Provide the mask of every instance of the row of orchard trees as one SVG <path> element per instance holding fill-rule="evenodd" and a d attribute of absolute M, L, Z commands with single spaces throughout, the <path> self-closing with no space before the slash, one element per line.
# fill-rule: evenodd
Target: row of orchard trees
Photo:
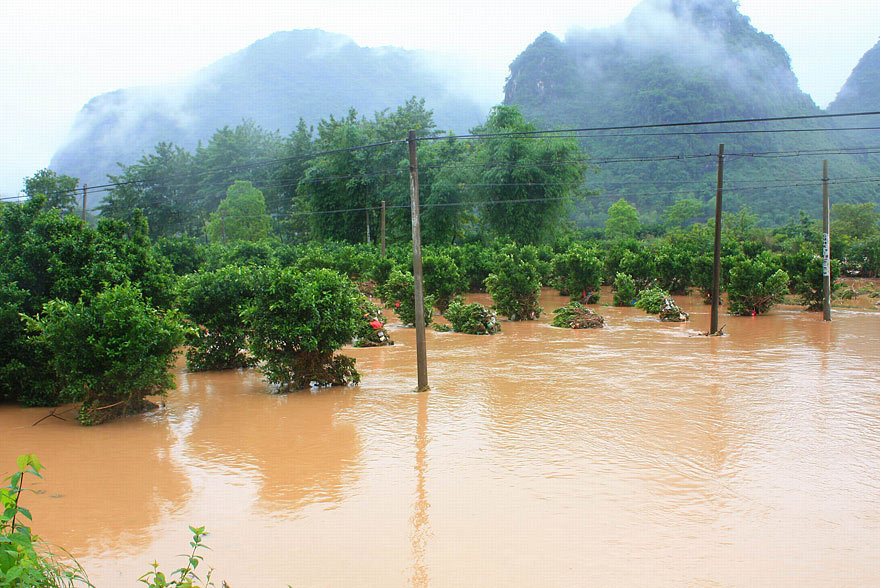
<path fill-rule="evenodd" d="M 47 208 L 45 198 L 37 196 L 23 203 L 0 206 L 0 397 L 36 406 L 80 401 L 83 422 L 95 422 L 145 406 L 144 396 L 163 392 L 173 384 L 168 371 L 180 346 L 187 342 L 191 369 L 214 369 L 258 364 L 271 382 L 286 387 L 358 381 L 352 361 L 333 355 L 354 336 L 366 316 L 376 316 L 358 289 L 376 292 L 405 324 L 415 321 L 412 305 L 411 246 L 392 243 L 383 259 L 375 246 L 326 241 L 282 245 L 277 239 L 209 244 L 184 235 L 150 242 L 147 219 L 135 212 L 129 222 L 102 218 L 95 228 L 56 208 Z M 425 288 L 430 303 L 456 324 L 455 317 L 480 332 L 494 332 L 495 322 L 485 309 L 469 309 L 466 317 L 459 295 L 484 289 L 491 295 L 496 313 L 517 321 L 540 317 L 538 294 L 541 286 L 553 286 L 580 303 L 596 303 L 601 285 L 615 286 L 615 303 L 629 304 L 643 292 L 656 288 L 673 293 L 710 290 L 713 228 L 709 223 L 671 230 L 662 238 L 638 239 L 619 229 L 591 236 L 572 232 L 541 245 L 524 245 L 501 239 L 471 240 L 454 245 L 425 245 L 423 253 Z M 799 294 L 804 306 L 819 306 L 822 280 L 818 233 L 811 222 L 796 223 L 771 231 L 755 229 L 742 214 L 726 219 L 722 234 L 722 284 L 727 293 L 729 313 L 763 313 L 788 294 Z M 841 266 L 836 259 L 831 267 L 835 278 Z"/>

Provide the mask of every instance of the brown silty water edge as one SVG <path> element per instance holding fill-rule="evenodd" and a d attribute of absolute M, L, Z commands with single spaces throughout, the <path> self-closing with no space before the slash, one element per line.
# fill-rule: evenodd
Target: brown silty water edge
<path fill-rule="evenodd" d="M 502 322 L 503 333 L 491 337 L 427 332 L 430 392 L 415 395 L 414 330 L 390 325 L 395 347 L 346 350 L 363 374 L 362 385 L 273 395 L 255 370 L 187 374 L 181 361 L 165 408 L 90 429 L 52 418 L 31 427 L 47 410 L 0 406 L 0 470 L 10 473 L 16 454 L 36 453 L 47 467 L 44 480 L 30 483 L 40 494 L 22 497 L 35 516 L 34 531 L 75 554 L 98 587 L 133 586 L 155 558 L 167 571 L 178 567 L 189 540 L 187 524 L 208 526 L 206 561 L 231 586 L 687 586 L 865 586 L 880 582 L 880 312 L 835 309 L 832 323 L 794 307 L 780 307 L 763 317 L 722 317 L 728 337 L 696 337 L 709 326 L 709 308 L 695 298 L 676 297 L 693 320 L 669 325 L 635 308 L 594 307 L 607 318 L 605 329 L 572 331 L 550 327 L 551 310 L 568 301 L 545 290 L 541 302 L 548 312 L 536 322 Z M 469 299 L 489 303 L 484 294 Z"/>

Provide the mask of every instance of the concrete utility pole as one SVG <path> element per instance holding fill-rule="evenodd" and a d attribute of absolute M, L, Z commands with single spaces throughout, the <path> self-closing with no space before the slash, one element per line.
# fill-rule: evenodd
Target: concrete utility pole
<path fill-rule="evenodd" d="M 82 220 L 85 221 L 86 219 L 86 215 L 87 193 L 87 188 L 88 188 L 87 184 L 84 184 L 83 189 L 82 212 Z"/>
<path fill-rule="evenodd" d="M 823 160 L 823 177 L 822 181 L 823 189 L 823 288 L 824 292 L 823 309 L 823 321 L 831 321 L 831 287 L 830 254 L 830 218 L 829 203 L 828 180 L 828 160 Z"/>
<path fill-rule="evenodd" d="M 427 375 L 426 336 L 421 244 L 420 235 L 420 220 L 419 187 L 417 153 L 417 143 L 414 129 L 408 132 L 409 159 L 410 163 L 411 215 L 413 250 L 413 265 L 415 316 L 418 382 L 417 391 L 421 392 L 429 389 Z"/>
<path fill-rule="evenodd" d="M 714 335 L 718 330 L 718 317 L 720 297 L 720 260 L 721 238 L 721 226 L 723 183 L 723 164 L 724 144 L 719 144 L 716 198 L 715 219 L 712 296 L 712 302 L 710 327 L 709 334 Z"/>

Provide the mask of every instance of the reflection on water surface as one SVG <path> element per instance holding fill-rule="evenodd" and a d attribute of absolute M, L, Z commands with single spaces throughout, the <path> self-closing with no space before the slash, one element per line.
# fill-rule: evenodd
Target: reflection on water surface
<path fill-rule="evenodd" d="M 155 557 L 169 570 L 188 543 L 187 523 L 208 526 L 208 561 L 231 586 L 567 586 L 588 584 L 630 586 L 859 586 L 880 584 L 880 313 L 835 310 L 833 323 L 823 323 L 819 314 L 784 308 L 762 317 L 725 317 L 727 338 L 695 337 L 708 327 L 708 306 L 682 299 L 692 323 L 662 324 L 637 309 L 598 307 L 608 326 L 602 330 L 572 331 L 549 327 L 550 314 L 535 322 L 503 324 L 503 333 L 492 338 L 428 331 L 430 393 L 415 394 L 414 330 L 396 328 L 394 347 L 350 350 L 364 376 L 361 386 L 272 395 L 255 372 L 181 373 L 163 411 L 89 429 L 52 419 L 30 427 L 46 410 L 0 406 L 3 469 L 9 469 L 18 453 L 35 452 L 47 466 L 40 495 L 27 496 L 39 533 L 77 554 L 98 587 L 132 585 Z M 545 291 L 541 304 L 550 311 L 566 301 Z"/>

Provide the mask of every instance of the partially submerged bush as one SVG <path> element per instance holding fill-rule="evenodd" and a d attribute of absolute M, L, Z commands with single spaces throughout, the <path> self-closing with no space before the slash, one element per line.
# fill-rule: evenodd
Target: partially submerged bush
<path fill-rule="evenodd" d="M 568 248 L 568 250 L 553 257 L 552 264 L 553 271 L 560 294 L 567 293 L 573 301 L 589 304 L 597 303 L 604 270 L 604 265 L 594 251 L 576 242 Z"/>
<path fill-rule="evenodd" d="M 351 340 L 362 318 L 361 305 L 362 296 L 350 280 L 331 270 L 317 269 L 301 273 L 289 268 L 265 268 L 259 276 L 255 296 L 242 314 L 249 333 L 251 354 L 261 363 L 260 368 L 270 383 L 279 385 L 283 390 L 303 388 L 312 385 L 342 385 L 359 382 L 359 375 L 354 366 L 356 360 L 342 356 L 334 356 L 334 352 Z"/>
<path fill-rule="evenodd" d="M 183 328 L 176 314 L 163 315 L 145 304 L 139 289 L 127 284 L 111 288 L 94 296 L 88 304 L 81 301 L 75 304 L 57 300 L 51 301 L 44 306 L 44 313 L 30 324 L 39 332 L 36 336 L 51 353 L 50 363 L 58 380 L 63 383 L 62 400 L 82 402 L 79 417 L 82 424 L 97 424 L 118 416 L 141 411 L 150 405 L 144 398 L 150 395 L 163 395 L 174 386 L 174 379 L 169 371 L 184 339 Z"/>
<path fill-rule="evenodd" d="M 556 315 L 551 324 L 556 327 L 577 329 L 592 328 L 600 328 L 604 327 L 604 318 L 592 310 L 578 302 L 572 302 L 567 305 L 554 311 Z"/>
<path fill-rule="evenodd" d="M 762 254 L 756 259 L 739 259 L 730 269 L 730 282 L 728 288 L 728 303 L 729 313 L 737 315 L 762 314 L 768 312 L 773 305 L 784 301 L 784 297 L 788 292 L 789 275 L 784 271 L 777 268 L 770 257 Z"/>
<path fill-rule="evenodd" d="M 534 320 L 540 316 L 542 309 L 537 303 L 540 292 L 540 274 L 537 268 L 536 248 L 529 246 L 519 247 L 515 245 L 507 245 L 501 249 L 495 260 L 494 268 L 485 281 L 488 292 L 493 300 L 496 311 L 512 320 Z"/>
<path fill-rule="evenodd" d="M 353 345 L 356 347 L 371 347 L 389 345 L 393 345 L 394 341 L 390 337 L 385 327 L 386 320 L 379 307 L 364 297 L 361 304 L 362 317 L 358 324 Z"/>
<path fill-rule="evenodd" d="M 613 302 L 614 306 L 632 306 L 637 296 L 637 289 L 633 278 L 627 274 L 617 272 L 614 282 L 614 287 Z"/>
<path fill-rule="evenodd" d="M 659 317 L 662 322 L 685 322 L 689 320 L 689 315 L 678 306 L 672 298 L 666 298 L 659 312 Z"/>
<path fill-rule="evenodd" d="M 387 306 L 391 305 L 395 313 L 404 325 L 415 325 L 414 279 L 411 273 L 395 268 L 391 273 L 385 285 L 379 289 L 379 294 Z M 425 326 L 430 325 L 432 318 L 433 297 L 426 295 L 424 300 Z"/>
<path fill-rule="evenodd" d="M 824 263 L 822 257 L 816 256 L 809 260 L 801 275 L 795 277 L 794 291 L 799 295 L 799 301 L 801 305 L 806 306 L 808 311 L 822 311 L 824 304 Z M 830 268 L 831 296 L 842 286 L 836 281 L 840 274 L 840 266 L 837 260 L 831 260 Z"/>
<path fill-rule="evenodd" d="M 450 322 L 454 331 L 464 333 L 481 335 L 486 334 L 491 335 L 500 332 L 501 328 L 497 321 L 496 314 L 490 309 L 478 303 L 474 303 L 466 305 L 459 300 L 451 302 L 444 315 Z"/>
<path fill-rule="evenodd" d="M 253 270 L 234 266 L 228 266 L 212 272 L 201 272 L 185 276 L 180 283 L 180 307 L 185 316 L 191 320 L 196 328 L 187 333 L 187 343 L 189 347 L 186 353 L 187 367 L 192 371 L 230 369 L 253 365 L 253 361 L 245 351 L 247 343 L 246 331 L 240 316 L 241 312 L 254 295 Z"/>
<path fill-rule="evenodd" d="M 423 279 L 425 294 L 433 296 L 435 305 L 441 313 L 444 313 L 450 302 L 456 294 L 462 293 L 467 286 L 463 276 L 456 263 L 451 257 L 443 254 L 435 253 L 426 255 L 423 260 Z"/>
<path fill-rule="evenodd" d="M 651 287 L 640 292 L 634 305 L 650 314 L 658 314 L 662 308 L 665 300 L 669 297 L 669 293 L 661 288 L 657 287 Z"/>

